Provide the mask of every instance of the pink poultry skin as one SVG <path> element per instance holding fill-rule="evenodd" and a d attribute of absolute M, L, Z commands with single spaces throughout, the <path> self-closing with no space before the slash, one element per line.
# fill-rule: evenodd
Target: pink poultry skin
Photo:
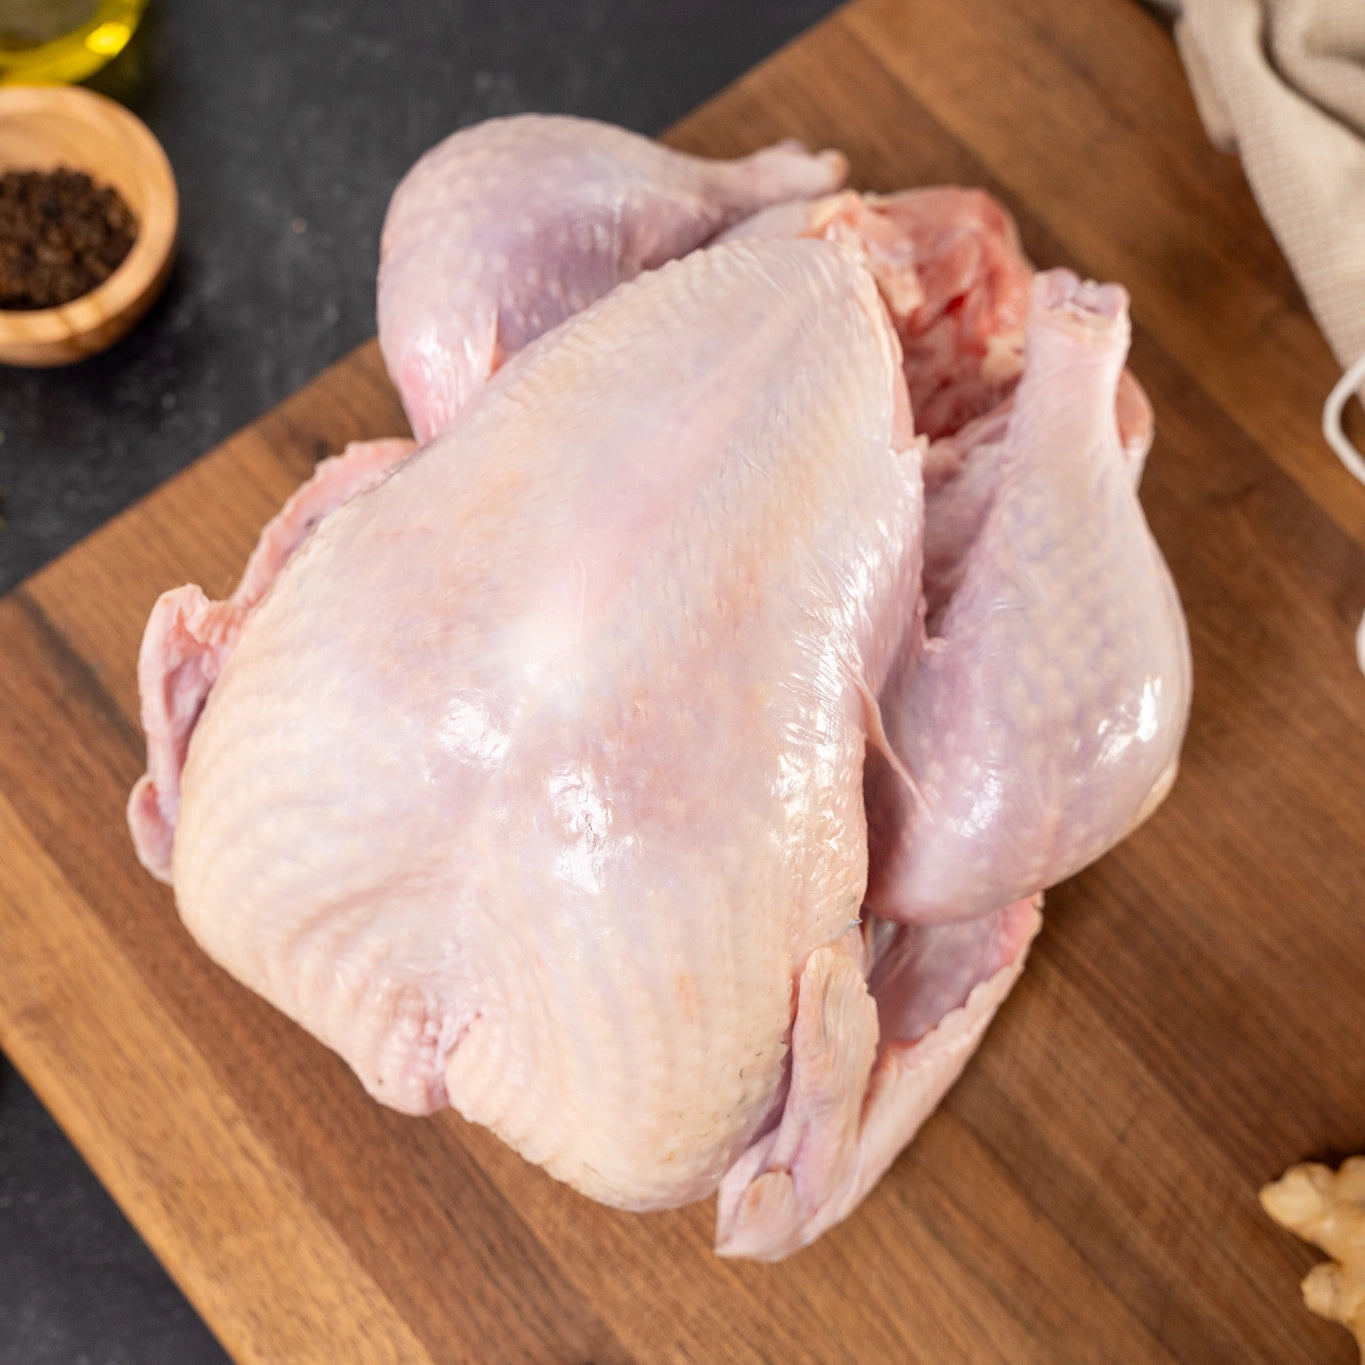
<path fill-rule="evenodd" d="M 975 192 L 931 189 L 883 199 L 836 193 L 843 159 L 783 145 L 737 163 L 699 163 L 600 124 L 528 116 L 461 132 L 426 156 L 396 193 L 384 234 L 380 339 L 420 442 L 368 442 L 323 465 L 269 526 L 234 598 L 212 604 L 192 585 L 163 595 L 151 614 L 139 666 L 150 761 L 128 809 L 139 857 L 174 888 L 184 923 L 212 957 L 342 1055 L 374 1097 L 412 1114 L 452 1106 L 590 1197 L 631 1209 L 665 1208 L 718 1192 L 718 1251 L 777 1260 L 851 1212 L 939 1103 L 1022 969 L 1044 888 L 1101 853 L 1153 809 L 1172 781 L 1190 697 L 1189 651 L 1178 601 L 1132 489 L 1151 435 L 1151 409 L 1124 368 L 1127 296 L 1057 270 L 1033 279 L 1004 210 Z"/>

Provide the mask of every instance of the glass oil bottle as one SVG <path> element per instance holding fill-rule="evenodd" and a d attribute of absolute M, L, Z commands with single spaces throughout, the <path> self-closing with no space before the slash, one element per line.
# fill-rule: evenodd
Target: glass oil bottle
<path fill-rule="evenodd" d="M 0 0 L 0 84 L 57 84 L 81 82 L 123 50 L 141 18 L 147 0 Z"/>

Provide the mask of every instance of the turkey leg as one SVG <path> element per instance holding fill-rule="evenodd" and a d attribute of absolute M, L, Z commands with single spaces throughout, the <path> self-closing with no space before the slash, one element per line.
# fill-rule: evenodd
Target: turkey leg
<path fill-rule="evenodd" d="M 715 161 L 684 155 L 620 128 L 578 118 L 526 115 L 484 122 L 450 136 L 420 159 L 396 189 L 384 223 L 380 253 L 378 332 L 385 360 L 418 439 L 423 443 L 448 428 L 467 399 L 509 356 L 628 279 L 688 253 L 731 224 L 771 204 L 825 194 L 841 185 L 848 165 L 839 152 L 812 154 L 790 140 L 735 161 Z"/>

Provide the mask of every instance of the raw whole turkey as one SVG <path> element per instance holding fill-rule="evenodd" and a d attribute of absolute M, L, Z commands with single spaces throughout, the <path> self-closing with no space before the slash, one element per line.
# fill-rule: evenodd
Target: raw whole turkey
<path fill-rule="evenodd" d="M 844 158 L 786 143 L 727 164 L 681 156 L 618 128 L 528 115 L 459 132 L 424 157 L 396 191 L 384 229 L 379 280 L 379 340 L 417 438 L 361 443 L 323 464 L 266 528 L 234 596 L 216 603 L 192 585 L 165 593 L 152 610 L 138 666 L 149 761 L 128 808 L 138 856 L 173 887 L 183 922 L 211 957 L 343 1056 L 372 1096 L 410 1114 L 452 1106 L 590 1197 L 630 1209 L 664 1208 L 718 1193 L 718 1251 L 776 1260 L 805 1244 L 854 1209 L 952 1085 L 1022 969 L 1045 889 L 1099 856 L 1149 814 L 1173 781 L 1191 694 L 1189 648 L 1178 598 L 1134 491 L 1152 433 L 1152 409 L 1124 366 L 1129 334 L 1125 291 L 1027 265 L 1006 212 L 982 192 L 938 187 L 879 197 L 842 190 Z"/>

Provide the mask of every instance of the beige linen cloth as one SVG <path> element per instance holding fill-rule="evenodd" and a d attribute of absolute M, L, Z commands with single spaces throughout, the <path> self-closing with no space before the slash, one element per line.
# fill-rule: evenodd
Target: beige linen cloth
<path fill-rule="evenodd" d="M 1258 204 L 1296 274 L 1314 316 L 1346 372 L 1327 399 L 1323 416 L 1323 434 L 1345 466 L 1365 484 L 1365 460 L 1341 428 L 1342 408 L 1353 389 L 1365 400 L 1365 0 L 1160 0 L 1166 8 L 1180 11 L 1175 34 L 1200 115 L 1210 138 L 1220 147 L 1237 150 Z M 1365 672 L 1365 621 L 1363 617 L 1356 638 L 1357 659 Z"/>
<path fill-rule="evenodd" d="M 1213 142 L 1226 149 L 1235 148 L 1263 213 L 1296 274 L 1315 317 L 1342 366 L 1349 370 L 1365 357 L 1365 0 L 1183 0 L 1175 34 L 1201 117 Z M 1357 375 L 1338 397 L 1334 435 L 1339 431 L 1339 405 L 1365 375 Z M 1365 481 L 1365 462 L 1357 458 L 1356 476 Z"/>

